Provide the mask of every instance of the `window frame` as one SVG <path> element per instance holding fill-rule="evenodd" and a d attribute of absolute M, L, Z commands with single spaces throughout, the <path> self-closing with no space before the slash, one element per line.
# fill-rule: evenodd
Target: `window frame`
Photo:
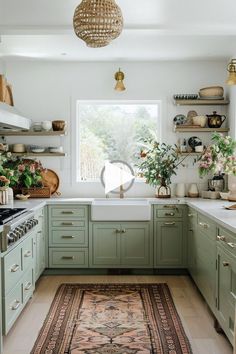
<path fill-rule="evenodd" d="M 80 135 L 79 112 L 79 106 L 84 104 L 109 105 L 131 105 L 138 104 L 142 105 L 149 104 L 156 105 L 158 114 L 157 118 L 157 137 L 160 143 L 162 142 L 162 126 L 161 122 L 162 110 L 162 100 L 147 100 L 143 99 L 135 100 L 114 100 L 110 99 L 106 100 L 92 100 L 94 99 L 83 100 L 77 99 L 75 103 L 75 112 L 74 116 L 75 116 L 74 124 L 72 124 L 72 132 L 71 147 L 71 151 L 73 151 L 72 168 L 72 183 L 77 185 L 82 183 L 93 184 L 101 184 L 100 179 L 90 179 L 84 180 L 80 179 Z M 135 178 L 135 183 L 145 183 L 144 179 L 139 179 Z"/>

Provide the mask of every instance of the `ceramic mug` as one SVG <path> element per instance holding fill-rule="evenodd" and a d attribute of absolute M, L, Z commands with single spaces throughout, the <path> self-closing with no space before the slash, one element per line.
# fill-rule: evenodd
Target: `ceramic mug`
<path fill-rule="evenodd" d="M 199 146 L 195 146 L 195 152 L 203 152 L 203 145 L 197 145 Z"/>

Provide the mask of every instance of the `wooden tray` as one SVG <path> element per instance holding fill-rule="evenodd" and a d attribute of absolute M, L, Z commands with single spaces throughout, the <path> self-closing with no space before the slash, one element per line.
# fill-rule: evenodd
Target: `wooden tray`
<path fill-rule="evenodd" d="M 58 191 L 59 186 L 60 182 L 59 176 L 58 176 L 56 172 L 50 169 L 47 169 L 46 172 L 43 172 L 41 173 L 42 177 L 42 181 L 44 185 L 50 188 L 51 194 L 52 196 L 55 192 L 57 195 L 61 195 L 60 194 Z"/>
<path fill-rule="evenodd" d="M 11 85 L 8 84 L 4 75 L 0 75 L 0 101 L 12 106 L 14 105 L 13 98 L 12 89 Z"/>

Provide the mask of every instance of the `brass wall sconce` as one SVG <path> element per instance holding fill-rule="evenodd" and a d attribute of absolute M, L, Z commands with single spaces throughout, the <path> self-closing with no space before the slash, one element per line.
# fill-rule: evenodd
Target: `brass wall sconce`
<path fill-rule="evenodd" d="M 119 67 L 119 71 L 115 73 L 115 79 L 117 82 L 115 86 L 115 90 L 118 91 L 124 91 L 126 89 L 124 85 L 123 81 L 125 77 L 124 73 L 120 70 L 120 69 Z"/>
<path fill-rule="evenodd" d="M 236 59 L 231 59 L 231 60 L 227 67 L 227 71 L 229 72 L 228 79 L 227 77 L 226 84 L 229 85 L 236 85 Z"/>

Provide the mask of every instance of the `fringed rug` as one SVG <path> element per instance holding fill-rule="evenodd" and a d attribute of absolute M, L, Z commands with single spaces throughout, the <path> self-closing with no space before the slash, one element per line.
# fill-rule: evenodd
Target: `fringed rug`
<path fill-rule="evenodd" d="M 49 312 L 31 354 L 151 354 L 188 354 L 192 353 L 190 345 L 185 333 L 171 296 L 168 286 L 164 284 L 62 284 L 57 291 Z"/>

